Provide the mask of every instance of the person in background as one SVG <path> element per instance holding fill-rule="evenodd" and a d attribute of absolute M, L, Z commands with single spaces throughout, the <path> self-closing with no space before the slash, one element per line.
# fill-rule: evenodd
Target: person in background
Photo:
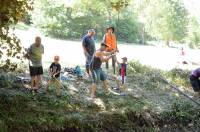
<path fill-rule="evenodd" d="M 102 42 L 106 44 L 108 46 L 106 50 L 108 52 L 114 52 L 112 51 L 117 52 L 119 52 L 117 45 L 117 42 L 116 37 L 114 33 L 114 27 L 110 26 L 112 27 L 108 27 L 106 30 L 106 32 L 104 36 L 103 35 L 103 39 Z M 112 62 L 113 72 L 115 75 L 115 70 L 116 56 L 113 56 L 112 58 Z M 108 70 L 109 66 L 109 62 L 110 61 L 106 62 L 106 67 Z"/>
<path fill-rule="evenodd" d="M 190 78 L 190 82 L 194 91 L 196 95 L 196 96 L 200 97 L 200 79 L 199 81 L 200 73 L 200 68 L 198 68 L 193 71 L 192 72 L 189 77 Z"/>
<path fill-rule="evenodd" d="M 83 51 L 86 58 L 86 65 L 85 63 L 86 68 L 86 72 L 89 77 L 90 75 L 90 66 L 94 57 L 95 50 L 96 50 L 95 46 L 95 42 L 93 38 L 93 37 L 95 34 L 95 30 L 93 29 L 89 29 L 87 35 L 84 36 L 82 42 Z"/>
<path fill-rule="evenodd" d="M 28 48 L 28 52 L 29 66 L 30 73 L 31 79 L 31 89 L 35 91 L 33 92 L 38 92 L 40 82 L 41 82 L 43 72 L 42 61 L 42 56 L 44 53 L 44 47 L 41 43 L 41 39 L 38 35 L 35 39 L 35 43 L 34 43 Z"/>

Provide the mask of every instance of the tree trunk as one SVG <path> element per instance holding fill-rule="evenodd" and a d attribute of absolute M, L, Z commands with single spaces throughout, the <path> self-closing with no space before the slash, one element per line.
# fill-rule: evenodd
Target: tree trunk
<path fill-rule="evenodd" d="M 169 47 L 170 47 L 169 43 L 169 39 L 167 39 L 166 42 L 166 46 Z"/>

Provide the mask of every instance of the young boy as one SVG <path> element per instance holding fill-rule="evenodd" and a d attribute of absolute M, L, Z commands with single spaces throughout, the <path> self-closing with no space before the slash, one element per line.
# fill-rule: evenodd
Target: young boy
<path fill-rule="evenodd" d="M 53 83 L 54 85 L 55 83 L 56 88 L 56 92 L 57 96 L 60 96 L 61 94 L 60 88 L 61 86 L 60 81 L 60 77 L 61 65 L 59 63 L 59 56 L 54 56 L 54 61 L 50 66 L 49 72 L 51 76 L 51 78 L 48 82 L 46 88 L 46 93 L 48 93 L 49 86 Z"/>
<path fill-rule="evenodd" d="M 127 57 L 123 57 L 122 60 L 122 62 L 121 63 L 117 61 L 117 63 L 119 67 L 119 77 L 116 77 L 117 87 L 117 88 L 115 89 L 120 90 L 120 95 L 125 95 L 124 91 L 125 93 L 125 82 L 126 78 L 127 64 Z"/>

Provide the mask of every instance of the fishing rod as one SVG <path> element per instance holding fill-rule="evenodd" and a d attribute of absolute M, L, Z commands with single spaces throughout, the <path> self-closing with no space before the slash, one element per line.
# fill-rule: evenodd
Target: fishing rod
<path fill-rule="evenodd" d="M 190 97 L 182 91 L 176 86 L 175 86 L 162 77 L 160 77 L 163 81 L 169 85 L 170 85 L 170 87 L 174 89 L 187 98 L 193 102 L 200 107 L 200 103 L 195 100 L 194 99 Z"/>

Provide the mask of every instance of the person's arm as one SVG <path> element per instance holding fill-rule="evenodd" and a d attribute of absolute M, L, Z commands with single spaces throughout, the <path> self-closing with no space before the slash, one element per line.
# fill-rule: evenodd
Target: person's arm
<path fill-rule="evenodd" d="M 115 42 L 116 42 L 116 52 L 119 52 L 119 50 L 117 45 L 117 39 L 116 36 L 115 36 Z M 115 35 L 115 34 L 114 34 Z"/>
<path fill-rule="evenodd" d="M 56 73 L 54 73 L 54 77 L 61 72 L 61 65 L 58 65 L 58 69 Z"/>
<path fill-rule="evenodd" d="M 49 68 L 49 73 L 52 77 L 53 73 L 53 63 L 52 63 Z"/>
<path fill-rule="evenodd" d="M 114 55 L 115 51 L 114 50 L 110 52 L 103 51 L 105 52 L 102 52 L 103 57 L 104 56 L 107 56 Z"/>
<path fill-rule="evenodd" d="M 102 62 L 106 62 L 110 59 L 111 59 L 113 55 L 110 55 L 105 57 L 105 55 L 103 55 L 103 52 L 96 52 L 95 56 L 99 57 L 100 58 Z"/>
<path fill-rule="evenodd" d="M 87 41 L 87 39 L 83 39 L 82 46 L 83 50 L 85 55 L 88 56 L 89 54 L 86 49 Z"/>
<path fill-rule="evenodd" d="M 44 54 L 44 46 L 42 44 L 42 54 Z"/>
<path fill-rule="evenodd" d="M 116 45 L 116 52 L 120 52 L 119 51 L 117 44 Z"/>
<path fill-rule="evenodd" d="M 119 67 L 120 63 L 118 59 L 117 58 L 116 56 L 116 62 Z"/>
<path fill-rule="evenodd" d="M 103 38 L 102 43 L 106 43 L 106 35 L 104 34 Z"/>

